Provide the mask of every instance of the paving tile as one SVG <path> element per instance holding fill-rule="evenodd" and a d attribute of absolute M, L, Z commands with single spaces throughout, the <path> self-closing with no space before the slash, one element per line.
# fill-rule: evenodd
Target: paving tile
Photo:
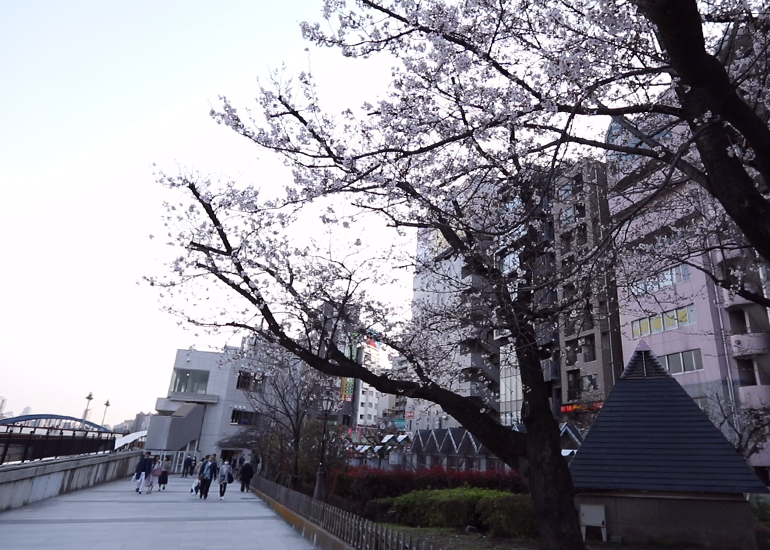
<path fill-rule="evenodd" d="M 0 513 L 0 550 L 244 550 L 312 550 L 313 546 L 294 531 L 257 497 L 248 493 L 228 492 L 225 499 L 220 501 L 217 494 L 204 501 L 190 496 L 188 480 L 172 476 L 167 490 L 139 495 L 134 490 L 135 485 L 127 480 L 117 481 L 48 499 L 25 507 Z"/>

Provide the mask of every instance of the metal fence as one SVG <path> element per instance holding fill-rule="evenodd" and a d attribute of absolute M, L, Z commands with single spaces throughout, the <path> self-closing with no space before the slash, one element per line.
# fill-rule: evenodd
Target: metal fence
<path fill-rule="evenodd" d="M 89 430 L 35 427 L 17 425 L 0 425 L 0 465 L 12 462 L 24 462 L 32 460 L 98 453 L 113 451 L 117 434 L 110 432 L 105 432 Z"/>
<path fill-rule="evenodd" d="M 303 494 L 272 482 L 262 477 L 255 477 L 252 481 L 252 486 L 292 511 L 298 514 L 352 546 L 357 550 L 442 550 L 428 542 L 377 523 L 311 498 Z"/>

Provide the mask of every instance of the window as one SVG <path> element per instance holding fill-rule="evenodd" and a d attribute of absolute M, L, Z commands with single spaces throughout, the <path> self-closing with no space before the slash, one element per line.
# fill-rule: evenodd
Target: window
<path fill-rule="evenodd" d="M 567 391 L 568 393 L 567 397 L 568 401 L 575 401 L 579 399 L 581 394 L 580 379 L 580 370 L 572 370 L 567 372 Z"/>
<path fill-rule="evenodd" d="M 701 354 L 700 350 L 698 349 L 671 354 L 664 356 L 665 364 L 672 375 L 695 371 L 703 369 Z"/>
<path fill-rule="evenodd" d="M 673 330 L 683 326 L 691 325 L 696 323 L 696 318 L 694 305 L 689 305 L 677 309 L 633 321 L 631 325 L 632 331 L 632 337 L 636 339 L 665 331 Z"/>
<path fill-rule="evenodd" d="M 260 391 L 262 382 L 262 374 L 246 371 L 239 371 L 238 374 L 236 384 L 236 388 L 245 391 Z"/>
<path fill-rule="evenodd" d="M 202 394 L 206 394 L 207 385 L 210 372 L 202 370 L 180 369 L 174 369 L 170 390 L 172 392 Z"/>
<path fill-rule="evenodd" d="M 577 340 L 574 340 L 566 342 L 566 362 L 567 366 L 573 365 L 577 362 L 577 358 L 578 348 Z"/>
<path fill-rule="evenodd" d="M 360 414 L 359 417 L 360 420 L 363 420 L 364 419 L 364 415 L 362 414 Z"/>
<path fill-rule="evenodd" d="M 747 386 L 753 386 L 757 385 L 757 381 L 754 363 L 752 360 L 744 359 L 736 359 L 738 370 L 739 385 L 742 387 Z"/>
<path fill-rule="evenodd" d="M 593 335 L 580 339 L 582 342 L 581 347 L 583 355 L 583 361 L 588 362 L 595 361 L 596 359 L 595 339 Z"/>
<path fill-rule="evenodd" d="M 234 409 L 231 414 L 230 425 L 252 425 L 256 423 L 257 413 L 253 411 L 247 411 L 236 409 Z"/>
<path fill-rule="evenodd" d="M 563 184 L 558 187 L 557 194 L 558 201 L 564 201 L 578 194 L 582 189 L 582 175 L 578 174 L 574 179 L 567 179 Z"/>
<path fill-rule="evenodd" d="M 682 264 L 665 269 L 654 275 L 638 280 L 631 284 L 631 293 L 636 296 L 653 293 L 668 287 L 690 280 L 690 273 L 689 266 Z"/>
<path fill-rule="evenodd" d="M 575 242 L 577 246 L 584 246 L 587 242 L 587 229 L 584 224 L 579 226 L 576 230 Z"/>
<path fill-rule="evenodd" d="M 589 392 L 594 390 L 598 390 L 599 386 L 598 383 L 598 379 L 596 374 L 592 374 L 581 377 L 580 382 L 580 386 L 581 392 Z"/>

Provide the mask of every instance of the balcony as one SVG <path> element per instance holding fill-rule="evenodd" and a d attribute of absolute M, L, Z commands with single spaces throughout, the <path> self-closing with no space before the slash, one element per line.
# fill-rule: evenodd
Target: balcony
<path fill-rule="evenodd" d="M 179 401 L 196 403 L 207 404 L 214 404 L 218 403 L 219 397 L 218 395 L 186 392 L 169 392 L 168 399 L 174 401 Z"/>
<path fill-rule="evenodd" d="M 756 305 L 755 303 L 737 295 L 730 293 L 725 300 L 724 304 L 726 309 L 735 309 L 748 306 Z M 745 283 L 745 290 L 757 294 L 762 294 L 760 286 L 750 283 Z"/>
<path fill-rule="evenodd" d="M 737 358 L 752 357 L 770 352 L 770 333 L 766 332 L 753 333 L 735 334 L 730 337 L 730 341 L 733 355 Z"/>
<path fill-rule="evenodd" d="M 744 386 L 738 388 L 738 393 L 741 406 L 743 407 L 762 408 L 770 406 L 770 385 L 755 385 L 753 386 Z"/>

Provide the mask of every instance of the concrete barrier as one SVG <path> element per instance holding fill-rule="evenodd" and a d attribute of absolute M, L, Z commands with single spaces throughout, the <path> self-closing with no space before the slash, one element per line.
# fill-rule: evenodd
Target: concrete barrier
<path fill-rule="evenodd" d="M 136 464 L 141 454 L 140 450 L 96 455 L 64 458 L 14 465 L 7 465 L 0 467 L 0 512 L 18 507 L 76 490 L 127 477 L 133 473 Z"/>

